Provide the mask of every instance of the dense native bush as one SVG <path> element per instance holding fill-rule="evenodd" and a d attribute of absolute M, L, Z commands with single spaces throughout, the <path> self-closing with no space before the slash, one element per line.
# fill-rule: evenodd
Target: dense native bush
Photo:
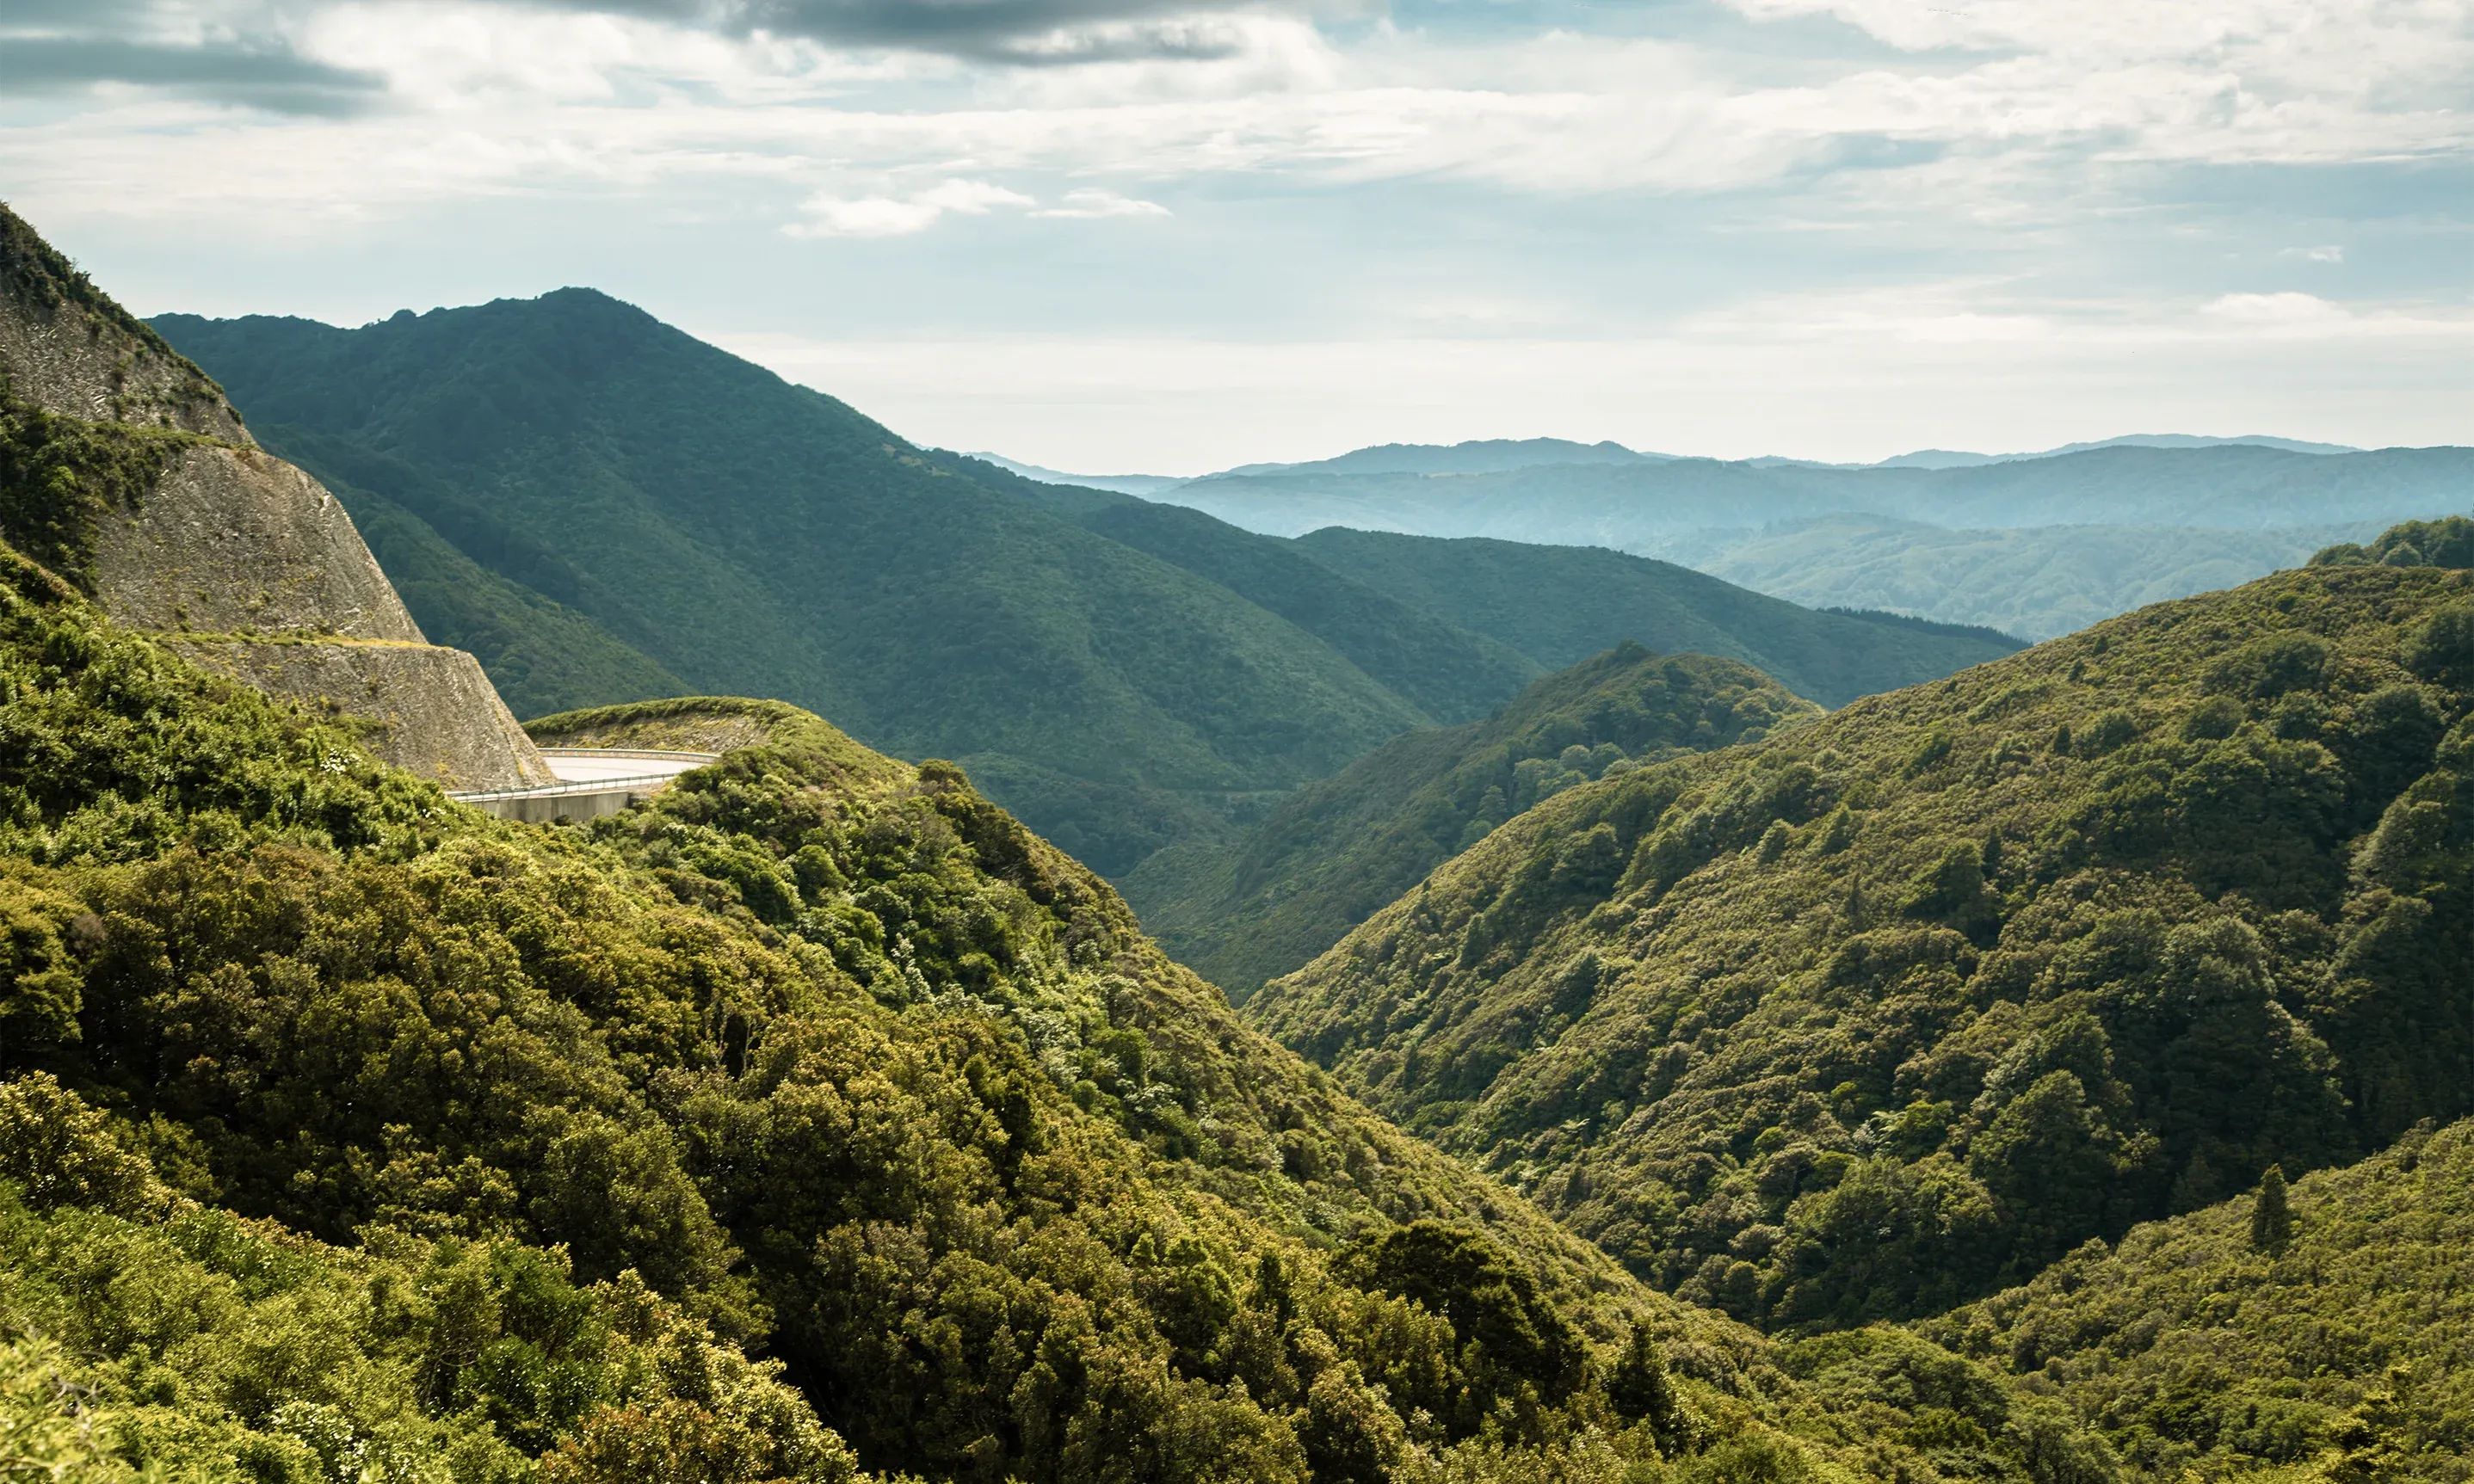
<path fill-rule="evenodd" d="M 894 764 L 801 713 L 765 712 L 769 739 L 689 776 L 655 804 L 575 830 L 490 822 L 366 759 L 346 732 L 196 674 L 18 563 L 0 608 L 0 729 L 49 749 L 57 770 L 17 763 L 0 899 L 6 993 L 0 1123 L 0 1397 L 57 1457 L 260 1480 L 828 1481 L 864 1466 L 960 1480 L 1787 1478 L 1912 1457 L 1761 1372 L 1756 1335 L 1645 1292 L 1524 1203 L 1395 1132 L 1236 1022 L 1209 987 L 1162 959 L 1111 891 L 977 794 L 958 768 Z M 2035 1478 L 2014 1447 L 2001 1477 Z"/>
<path fill-rule="evenodd" d="M 2474 884 L 2474 627 L 2465 573 L 2434 565 L 2319 565 L 2224 593 L 2156 607 L 1935 684 L 1871 699 L 1759 746 L 1660 765 L 1568 792 L 1514 821 L 1248 1007 L 1248 1016 L 1411 1127 L 1507 1176 L 1656 1284 L 1773 1328 L 1806 1330 L 1928 1313 L 2030 1275 L 2085 1242 L 2248 1188 L 2271 1163 L 2290 1173 L 2344 1161 L 2425 1119 L 2474 1112 L 2474 915 L 2463 906 Z M 1619 876 L 1579 866 L 1612 850 Z"/>
<path fill-rule="evenodd" d="M 1167 947 L 1240 999 L 1269 978 L 1301 966 L 1443 861 L 1468 848 L 1514 816 L 1572 787 L 1695 752 L 1761 738 L 1819 712 L 1747 665 L 1704 655 L 1661 656 L 1629 642 L 1538 682 L 1487 721 L 1408 733 L 1376 749 L 1334 777 L 1300 788 L 1227 851 L 1164 853 L 1129 879 L 1126 890 Z"/>

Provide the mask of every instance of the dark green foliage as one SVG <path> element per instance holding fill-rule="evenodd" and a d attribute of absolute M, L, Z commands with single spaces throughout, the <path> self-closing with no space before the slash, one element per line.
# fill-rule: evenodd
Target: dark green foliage
<path fill-rule="evenodd" d="M 2259 1231 L 2283 1180 L 2272 1165 L 2256 1199 L 2242 1197 L 2130 1232 L 2115 1250 L 2092 1241 L 2028 1283 L 1916 1327 L 1927 1334 L 2021 1376 L 2034 1376 L 2073 1412 L 2097 1424 L 2144 1478 L 2260 1476 L 2302 1484 L 2457 1484 L 2474 1474 L 2474 1375 L 2462 1360 L 2474 1325 L 2463 1270 L 2474 1224 L 2464 1193 L 2474 1186 L 2474 1124 L 2411 1131 L 2394 1148 L 2353 1166 L 2298 1180 L 2279 1235 Z"/>
<path fill-rule="evenodd" d="M 1772 1326 L 1808 1328 L 1926 1313 L 2030 1274 L 2089 1239 L 2246 1190 L 2269 1164 L 2313 1169 L 2473 1106 L 2474 821 L 2474 696 L 2444 663 L 2465 579 L 2438 568 L 2322 566 L 2139 613 L 1937 684 L 1869 700 L 1750 749 L 1678 760 L 1558 795 L 1438 871 L 1322 959 L 1249 1001 L 1248 1015 L 1414 1128 L 1506 1175 L 1659 1285 Z M 1609 837 L 1629 862 L 1611 894 L 1553 891 L 1554 863 Z"/>
<path fill-rule="evenodd" d="M 1894 615 L 1813 611 L 1674 565 L 1600 548 L 1526 545 L 1482 539 L 1445 539 L 1333 528 L 1299 538 L 1298 545 L 1332 569 L 1476 634 L 1500 640 L 1549 669 L 1566 668 L 1627 638 L 1662 652 L 1694 652 L 1734 658 L 1755 666 L 1797 693 L 1829 706 L 1841 706 L 1864 694 L 1923 681 L 2014 652 L 2020 642 L 1988 631 L 1898 619 Z"/>
<path fill-rule="evenodd" d="M 128 1479 L 149 1466 L 168 1477 L 313 1484 L 338 1478 L 517 1481 L 528 1476 L 527 1459 L 577 1443 L 641 1408 L 695 1408 L 716 1435 L 767 1459 L 764 1478 L 843 1484 L 856 1478 L 849 1453 L 769 1368 L 752 1365 L 626 1274 L 615 1282 L 579 1287 L 561 1255 L 503 1240 L 429 1240 L 380 1231 L 355 1251 L 330 1247 L 174 1196 L 99 1114 L 38 1072 L 0 1086 L 0 1394 L 14 1401 L 27 1370 L 49 1370 L 47 1392 L 75 1399 L 83 1428 L 56 1445 L 66 1457 L 80 1442 L 91 1450 L 77 1479 Z M 9 1431 L 9 1465 L 25 1468 L 27 1431 Z"/>
<path fill-rule="evenodd" d="M 1195 510 L 1071 487 L 1041 485 L 975 460 L 938 455 L 979 481 L 1069 514 L 1083 527 L 1211 580 L 1314 634 L 1437 722 L 1452 724 L 1483 717 L 1540 675 L 1544 667 L 1498 641 L 1479 636 L 1326 567 L 1291 541 L 1252 534 Z"/>
<path fill-rule="evenodd" d="M 527 679 L 570 632 L 521 594 L 535 594 L 607 635 L 596 659 L 544 686 L 555 708 L 621 699 L 583 690 L 602 682 L 777 697 L 828 713 L 867 743 L 909 755 L 1010 759 L 1079 780 L 1088 794 L 1050 788 L 1024 796 L 1032 819 L 1109 874 L 1129 870 L 1157 841 L 1114 828 L 1110 816 L 1156 790 L 1188 802 L 1175 832 L 1217 829 L 1224 796 L 1293 787 L 1430 718 L 1322 640 L 1224 587 L 958 472 L 851 410 L 586 290 L 395 319 L 350 332 L 300 321 L 164 319 L 160 328 L 227 377 L 277 450 L 333 482 L 348 503 L 368 490 L 515 589 L 459 598 L 433 590 L 448 566 L 404 573 L 432 640 L 473 648 L 494 666 L 529 655 Z"/>
<path fill-rule="evenodd" d="M 2254 1250 L 2273 1255 L 2281 1252 L 2292 1239 L 2294 1228 L 2286 1183 L 2279 1165 L 2271 1163 L 2264 1173 L 2254 1202 L 2251 1225 L 2251 1243 Z"/>
<path fill-rule="evenodd" d="M 1241 998 L 1268 979 L 1304 964 L 1445 859 L 1471 846 L 1507 819 L 1565 789 L 1694 751 L 1752 740 L 1818 712 L 1747 666 L 1704 656 L 1661 657 L 1629 643 L 1534 684 L 1492 719 L 1458 728 L 1421 730 L 1396 738 L 1330 778 L 1300 789 L 1230 848 L 1190 848 L 1159 856 L 1128 880 L 1127 894 L 1172 953 Z M 1618 859 L 1595 867 L 1609 887 L 1624 863 Z M 1564 864 L 1565 885 L 1577 890 L 1578 856 Z"/>

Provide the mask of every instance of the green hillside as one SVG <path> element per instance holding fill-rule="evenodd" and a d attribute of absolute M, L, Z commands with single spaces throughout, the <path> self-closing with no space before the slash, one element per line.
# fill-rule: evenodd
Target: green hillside
<path fill-rule="evenodd" d="M 2418 1128 L 2371 1160 L 2300 1179 L 2290 1189 L 2291 1235 L 2263 1242 L 2253 1194 L 2131 1232 L 2115 1250 L 2090 1244 L 2027 1283 L 1919 1327 L 2016 1375 L 2043 1376 L 2076 1414 L 2101 1425 L 2131 1463 L 2152 1478 L 2259 1472 L 2296 1484 L 2474 1478 L 2474 1293 L 2464 1270 L 2474 1238 L 2474 1125 L 2462 1121 L 2439 1129 Z"/>
<path fill-rule="evenodd" d="M 1150 859 L 1124 885 L 1149 929 L 1178 958 L 1241 999 L 1268 979 L 1304 965 L 1435 868 L 1507 820 L 1564 789 L 1696 751 L 1758 739 L 1819 710 L 1741 663 L 1700 656 L 1662 657 L 1629 643 L 1539 682 L 1489 721 L 1405 733 L 1333 777 L 1299 788 L 1232 848 L 1169 850 Z"/>
<path fill-rule="evenodd" d="M 1499 1172 L 1657 1285 L 1780 1328 L 1926 1314 L 2028 1276 L 2083 1242 L 2246 1189 L 2271 1161 L 2295 1173 L 2380 1147 L 2421 1119 L 2457 1117 L 2474 1106 L 2474 915 L 2462 909 L 2474 863 L 2474 573 L 2429 566 L 2319 565 L 2136 613 L 1933 684 L 1867 699 L 1765 743 L 1640 770 L 1560 794 L 1449 863 L 1312 965 L 1254 996 L 1248 1017 L 1414 1130 Z"/>
<path fill-rule="evenodd" d="M 1119 878 L 1169 845 L 1223 846 L 1287 794 L 1409 729 L 1485 716 L 1530 681 L 1624 639 L 1746 658 L 1824 700 L 1928 678 L 2001 651 L 1998 641 L 1916 634 L 1807 612 L 1700 579 L 1687 591 L 1627 569 L 1546 637 L 1482 628 L 1454 608 L 1331 565 L 1316 548 L 1251 535 L 1192 511 L 1031 482 L 981 461 L 914 448 L 862 416 L 587 290 L 563 290 L 541 299 L 398 317 L 350 331 L 298 320 L 161 317 L 157 328 L 225 380 L 269 448 L 308 467 L 342 497 L 431 640 L 471 650 L 521 715 L 693 691 L 777 696 L 830 715 L 866 743 L 905 756 L 947 755 L 1076 856 Z M 1518 562 L 1486 581 L 1532 607 L 1568 602 Z"/>
<path fill-rule="evenodd" d="M 2110 1479 L 2109 1454 L 2056 1409 L 1940 1351 L 1880 1339 L 1897 1364 L 1796 1382 L 1750 1331 L 1646 1293 L 1524 1202 L 1394 1130 L 1235 1020 L 1208 987 L 1159 955 L 1107 887 L 980 798 L 950 765 L 898 765 L 787 706 L 718 707 L 767 733 L 643 807 L 576 831 L 494 822 L 368 758 L 345 730 L 204 673 L 103 621 L 58 580 L 0 547 L 0 1409 L 14 1465 L 70 1478 L 585 1484 L 847 1480 L 855 1463 L 958 1481 L 1589 1480 L 1787 1481 L 1920 1476 L 1948 1442 L 1902 1366 L 1960 1375 L 1986 1477 L 2050 1484 Z M 683 726 L 693 708 L 656 703 L 596 719 L 604 735 Z"/>
<path fill-rule="evenodd" d="M 1237 797 L 1293 787 L 1430 718 L 1323 642 L 1225 588 L 941 467 L 861 415 L 585 290 L 396 319 L 352 331 L 290 320 L 162 318 L 159 329 L 224 377 L 274 447 L 334 484 L 349 504 L 364 489 L 416 516 L 474 562 L 596 626 L 608 635 L 552 685 L 536 659 L 515 687 L 533 706 L 557 710 L 667 688 L 776 696 L 834 715 L 869 743 L 905 754 L 965 757 L 1081 859 L 1116 872 Z M 434 641 L 472 646 L 492 665 L 562 648 L 571 630 L 516 621 L 552 611 L 485 588 L 456 596 L 409 568 L 405 594 Z"/>
<path fill-rule="evenodd" d="M 1500 641 L 1476 634 L 1331 569 L 1289 541 L 1249 534 L 1197 511 L 1119 496 L 1105 501 L 1084 501 L 1073 517 L 1085 528 L 1207 578 L 1325 640 L 1363 670 L 1440 722 L 1457 723 L 1487 715 L 1544 671 L 1544 667 Z M 1007 479 L 1045 494 L 1054 490 L 1007 475 Z"/>
<path fill-rule="evenodd" d="M 1884 615 L 1815 612 L 1676 565 L 1593 547 L 1535 546 L 1482 539 L 1448 539 L 1331 528 L 1298 538 L 1298 545 L 1325 565 L 1465 629 L 1502 641 L 1549 669 L 1564 669 L 1628 638 L 1662 653 L 1702 653 L 1744 661 L 1824 706 L 1841 706 L 1862 695 L 1918 682 L 2017 651 L 2019 642 L 1996 632 L 1896 620 Z"/>

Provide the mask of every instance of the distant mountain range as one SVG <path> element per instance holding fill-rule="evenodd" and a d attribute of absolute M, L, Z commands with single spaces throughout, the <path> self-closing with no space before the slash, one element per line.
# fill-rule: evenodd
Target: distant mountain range
<path fill-rule="evenodd" d="M 1547 465 L 1629 465 L 1683 462 L 1687 456 L 1631 449 L 1609 440 L 1590 444 L 1547 437 L 1520 440 L 1476 440 L 1449 445 L 1388 443 L 1356 449 L 1328 459 L 1293 463 L 1255 463 L 1200 476 L 1075 474 L 1020 463 L 986 451 L 969 455 L 1042 482 L 1078 485 L 1146 496 L 1202 479 L 1288 473 L 1455 473 L 1498 472 Z M 1940 449 L 1916 450 L 1871 463 L 1836 463 L 1766 455 L 1735 462 L 1754 467 L 1864 468 L 1953 468 L 2049 458 L 2107 447 L 2191 448 L 2241 445 L 2267 447 L 2296 453 L 2334 454 L 2365 451 L 2351 446 L 2259 435 L 2220 438 L 2177 434 L 2141 434 L 2066 444 L 2047 450 L 1995 454 Z"/>
<path fill-rule="evenodd" d="M 2260 435 L 2225 439 L 2156 433 L 2006 455 L 1923 449 L 1869 465 L 1833 465 L 1774 456 L 1727 463 L 1548 439 L 1370 447 L 1314 463 L 1250 465 L 1185 481 L 1117 479 L 1109 488 L 1202 510 L 1252 531 L 1294 537 L 1328 527 L 1611 548 L 1672 561 L 1807 605 L 1889 610 L 2045 639 L 2142 605 L 2249 581 L 2334 540 L 2357 539 L 2397 519 L 2451 514 L 2474 507 L 2474 450 L 2447 447 L 2369 450 Z"/>

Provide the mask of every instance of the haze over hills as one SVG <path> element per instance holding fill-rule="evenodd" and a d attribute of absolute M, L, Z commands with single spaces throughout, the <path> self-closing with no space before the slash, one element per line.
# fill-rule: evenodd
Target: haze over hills
<path fill-rule="evenodd" d="M 2147 603 L 2248 581 L 2335 539 L 2363 537 L 2396 519 L 2474 508 L 2474 454 L 2462 449 L 2362 450 L 2268 436 L 2134 435 L 2018 455 L 1923 450 L 1858 467 L 1769 456 L 1725 464 L 1549 440 L 1366 449 L 1313 464 L 1250 466 L 1141 492 L 1147 498 L 1188 504 L 1250 529 L 1294 537 L 1326 526 L 1613 548 L 1677 562 L 1806 605 L 1884 610 L 2048 638 Z"/>
<path fill-rule="evenodd" d="M 847 406 L 701 344 L 604 295 L 569 289 L 540 299 L 398 317 L 350 331 L 298 320 L 159 318 L 161 331 L 223 380 L 270 442 L 318 473 L 355 515 L 424 628 L 473 650 L 520 709 L 531 713 L 676 692 L 767 694 L 828 713 L 867 742 L 911 757 L 948 756 L 1079 858 L 1118 876 L 1171 842 L 1225 838 L 1298 784 L 1328 775 L 1400 731 L 1483 716 L 1540 674 L 1626 638 L 1765 661 L 1770 629 L 1793 630 L 1803 649 L 1778 657 L 1783 679 L 1826 700 L 1929 678 L 2007 649 L 1998 638 L 1919 637 L 1714 586 L 1689 600 L 1734 603 L 1730 617 L 1640 632 L 1627 613 L 1546 659 L 1267 540 L 1193 513 L 1037 483 L 973 460 L 916 449 Z"/>

